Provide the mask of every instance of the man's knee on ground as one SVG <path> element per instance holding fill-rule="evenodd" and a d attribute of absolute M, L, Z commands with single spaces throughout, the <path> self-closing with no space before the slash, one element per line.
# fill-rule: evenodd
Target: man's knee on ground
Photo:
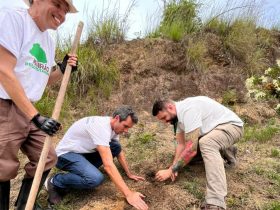
<path fill-rule="evenodd" d="M 98 186 L 101 185 L 104 180 L 104 175 L 101 173 L 96 173 L 90 177 L 86 178 L 83 179 L 84 184 L 85 188 L 86 189 L 90 189 Z"/>

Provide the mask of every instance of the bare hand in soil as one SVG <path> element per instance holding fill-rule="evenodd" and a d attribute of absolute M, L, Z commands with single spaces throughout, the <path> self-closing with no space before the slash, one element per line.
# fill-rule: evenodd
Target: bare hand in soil
<path fill-rule="evenodd" d="M 145 196 L 138 192 L 132 192 L 128 195 L 127 195 L 126 199 L 128 203 L 134 207 L 139 210 L 147 210 L 148 208 L 147 204 L 141 199 L 145 197 Z"/>
<path fill-rule="evenodd" d="M 128 177 L 129 178 L 136 181 L 145 181 L 145 178 L 143 177 L 132 174 L 129 174 L 127 175 Z"/>
<path fill-rule="evenodd" d="M 169 167 L 169 169 L 163 170 L 161 170 L 157 172 L 155 177 L 156 181 L 164 181 L 171 177 L 172 175 L 172 171 Z"/>

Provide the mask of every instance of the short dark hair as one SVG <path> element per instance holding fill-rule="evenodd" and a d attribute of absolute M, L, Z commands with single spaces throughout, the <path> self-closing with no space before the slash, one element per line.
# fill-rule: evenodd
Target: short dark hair
<path fill-rule="evenodd" d="M 132 120 L 133 123 L 136 124 L 138 123 L 138 118 L 136 114 L 133 110 L 131 106 L 125 105 L 124 105 L 120 107 L 115 110 L 113 114 L 113 117 L 119 116 L 120 118 L 120 122 L 126 120 L 128 116 L 130 116 Z"/>
<path fill-rule="evenodd" d="M 166 105 L 169 103 L 173 103 L 173 101 L 169 99 L 160 99 L 156 101 L 155 101 L 153 105 L 152 111 L 152 115 L 155 116 L 157 116 L 159 112 L 164 110 L 165 108 L 166 110 Z"/>

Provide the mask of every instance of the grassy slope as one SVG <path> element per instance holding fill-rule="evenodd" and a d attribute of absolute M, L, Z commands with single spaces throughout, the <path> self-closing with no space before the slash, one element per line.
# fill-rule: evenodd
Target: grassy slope
<path fill-rule="evenodd" d="M 155 171 L 165 168 L 171 163 L 174 146 L 172 139 L 172 128 L 155 121 L 146 114 L 148 113 L 142 113 L 140 119 L 140 123 L 134 127 L 130 136 L 121 138 L 122 143 L 132 170 L 136 173 L 146 177 L 146 181 L 137 183 L 129 180 L 124 176 L 125 180 L 132 189 L 142 192 L 147 197 L 145 198 L 151 209 L 157 210 L 160 209 L 195 209 L 203 199 L 205 190 L 205 174 L 203 163 L 198 163 L 185 168 L 174 183 L 167 181 L 163 183 L 154 182 L 153 175 Z M 256 139 L 252 136 L 248 139 L 243 139 L 237 144 L 238 148 L 238 166 L 234 169 L 227 169 L 228 190 L 227 203 L 229 209 L 279 209 L 280 189 L 280 149 L 279 134 L 275 131 L 270 138 L 266 133 L 270 126 L 266 126 L 265 130 L 259 131 L 263 134 L 264 143 Z M 107 178 L 104 184 L 96 189 L 87 191 L 75 192 L 71 193 L 65 198 L 64 203 L 55 208 L 58 209 L 132 209 L 124 200 L 121 194 L 117 192 L 111 181 Z M 46 197 L 43 193 L 42 197 Z"/>

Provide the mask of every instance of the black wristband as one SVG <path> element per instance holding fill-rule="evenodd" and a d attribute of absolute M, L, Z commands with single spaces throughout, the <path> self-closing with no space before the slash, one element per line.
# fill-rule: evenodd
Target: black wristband
<path fill-rule="evenodd" d="M 38 120 L 41 115 L 38 113 L 35 115 L 34 116 L 31 120 L 36 126 L 36 127 L 40 128 L 41 124 Z"/>

